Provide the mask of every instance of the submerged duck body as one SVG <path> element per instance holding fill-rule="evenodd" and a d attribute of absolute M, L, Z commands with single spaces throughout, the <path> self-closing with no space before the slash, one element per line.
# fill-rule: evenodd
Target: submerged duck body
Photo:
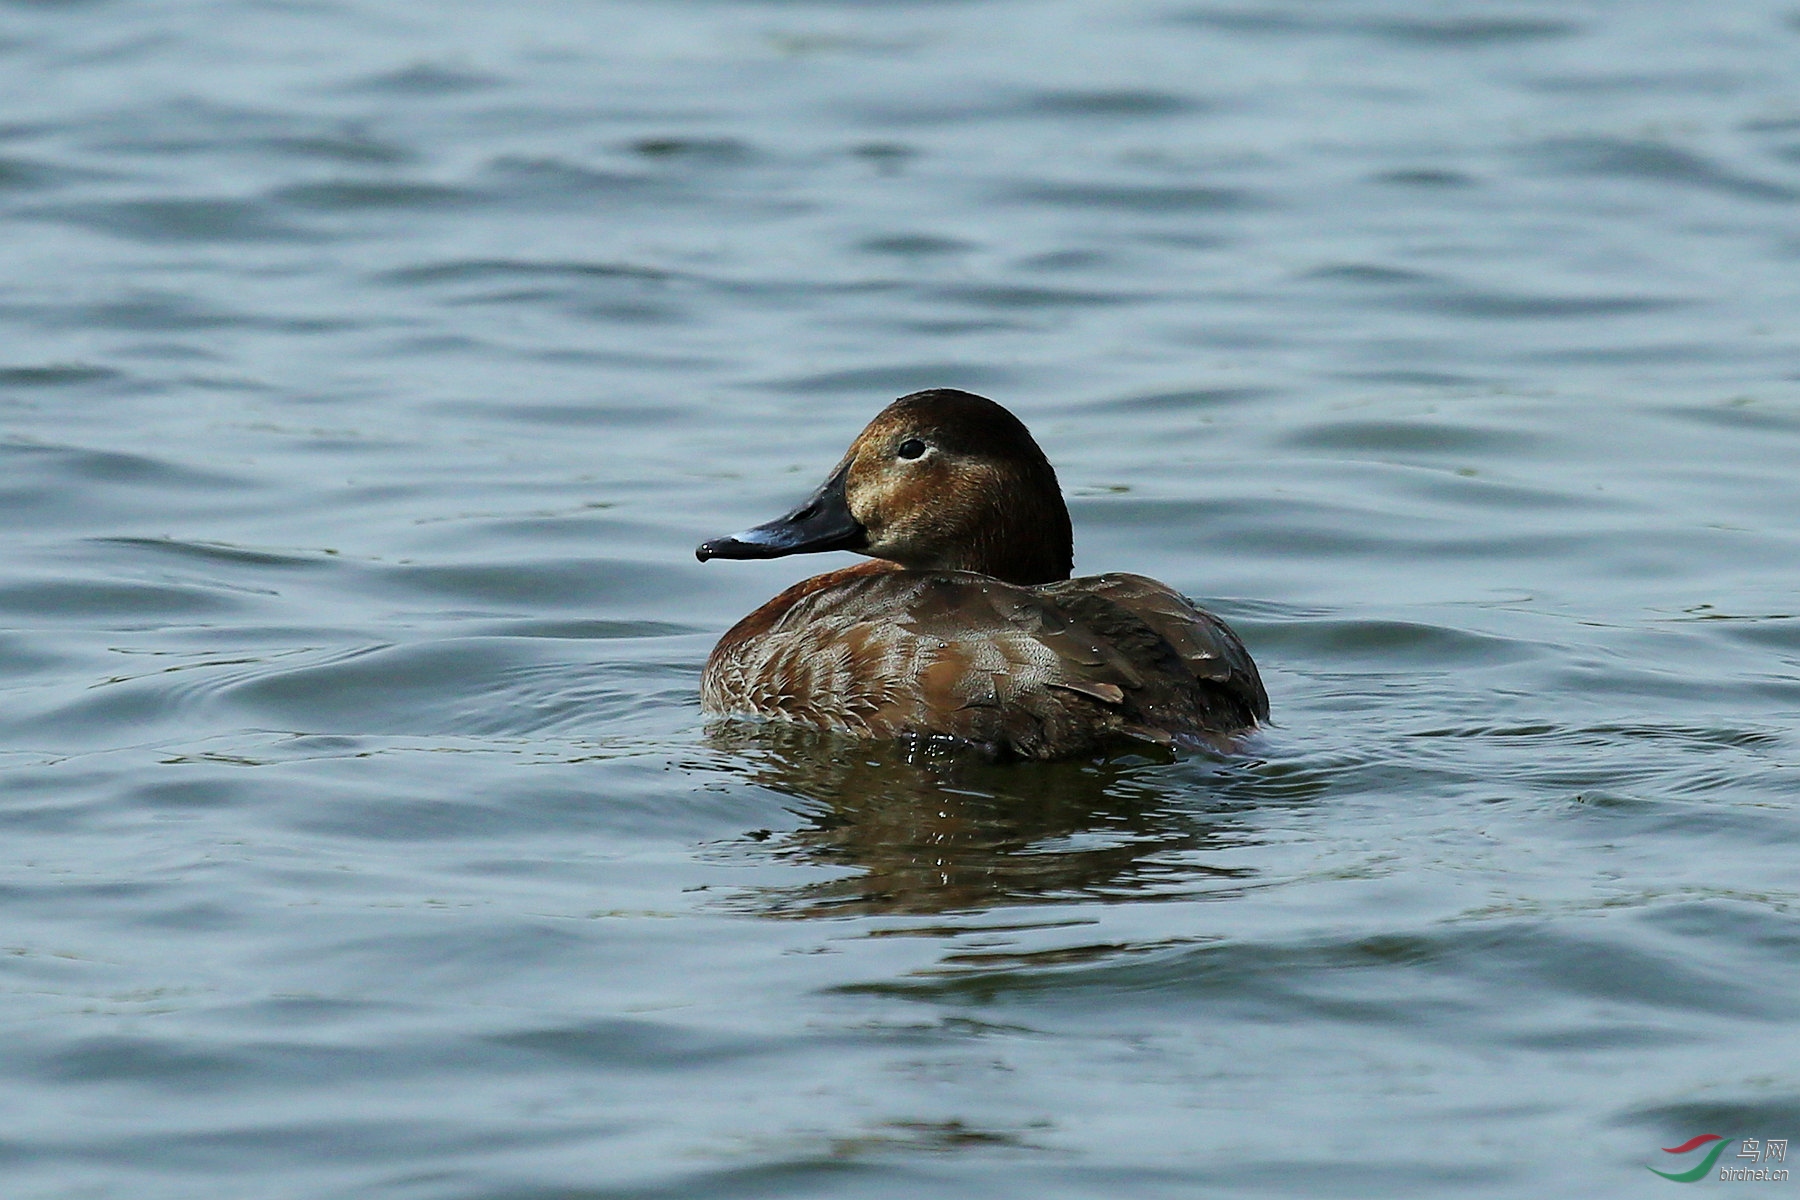
<path fill-rule="evenodd" d="M 1021 422 L 997 403 L 963 391 L 936 389 L 904 396 L 875 417 L 814 496 L 783 518 L 698 547 L 698 558 L 763 558 L 834 549 L 854 550 L 876 560 L 801 581 L 747 616 L 724 635 L 708 659 L 700 686 L 703 708 L 711 715 L 780 719 L 867 738 L 948 737 L 1000 755 L 1043 760 L 1091 752 L 1124 738 L 1177 746 L 1216 743 L 1268 719 L 1267 695 L 1249 653 L 1229 626 L 1158 581 L 1121 572 L 1073 579 L 1070 521 L 1052 467 Z"/>

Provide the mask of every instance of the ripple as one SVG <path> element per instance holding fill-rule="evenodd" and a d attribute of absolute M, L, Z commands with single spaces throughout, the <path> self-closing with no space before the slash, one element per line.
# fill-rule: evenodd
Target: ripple
<path fill-rule="evenodd" d="M 1442 670 L 1450 668 L 1515 663 L 1541 657 L 1545 649 L 1517 639 L 1427 623 L 1362 618 L 1306 621 L 1259 628 L 1256 642 L 1270 654 L 1284 658 L 1388 668 Z"/>
<path fill-rule="evenodd" d="M 371 648 L 336 652 L 325 661 L 288 669 L 260 670 L 239 681 L 225 680 L 219 684 L 234 704 L 282 722 L 286 727 L 311 733 L 366 734 L 440 728 L 443 720 L 476 705 L 467 689 L 472 682 L 487 676 L 489 689 L 520 663 L 521 654 L 505 644 L 480 641 L 446 645 Z"/>
<path fill-rule="evenodd" d="M 66 387 L 119 380 L 124 377 L 122 372 L 110 368 L 86 364 L 53 364 L 41 366 L 20 366 L 0 368 L 0 387 L 35 388 Z"/>
<path fill-rule="evenodd" d="M 1435 167 L 1420 167 L 1382 170 L 1371 176 L 1376 182 L 1395 186 L 1428 189 L 1444 189 L 1470 187 L 1478 185 L 1477 178 L 1465 172 Z"/>
<path fill-rule="evenodd" d="M 1716 947 L 1697 962 L 1679 940 L 1637 937 L 1624 941 L 1604 935 L 1599 925 L 1553 930 L 1534 920 L 1469 924 L 1413 934 L 1328 939 L 1278 946 L 1265 942 L 1220 944 L 1043 967 L 958 972 L 934 979 L 858 986 L 850 989 L 905 996 L 971 1000 L 1091 991 L 1160 1004 L 1206 1003 L 1215 1011 L 1230 1009 L 1362 1025 L 1376 1020 L 1435 1030 L 1438 1036 L 1464 1036 L 1496 980 L 1528 977 L 1546 996 L 1538 1014 L 1517 1016 L 1489 1034 L 1494 1046 L 1532 1044 L 1551 1049 L 1609 1044 L 1621 1036 L 1617 1025 L 1591 1026 L 1585 1005 L 1598 1002 L 1663 1019 L 1718 1019 L 1727 1013 L 1778 1022 L 1791 1008 L 1735 974 L 1727 964 L 1737 957 Z M 1557 1005 L 1565 999 L 1583 1002 L 1579 1017 Z M 1378 982 L 1386 974 L 1410 979 L 1405 987 Z M 1626 1044 L 1640 1044 L 1639 1031 L 1626 1026 Z"/>
<path fill-rule="evenodd" d="M 1350 371 L 1337 373 L 1339 378 L 1350 380 L 1438 390 L 1453 389 L 1465 389 L 1500 384 L 1498 379 L 1439 371 L 1398 369 L 1392 370 Z"/>
<path fill-rule="evenodd" d="M 670 160 L 708 166 L 734 166 L 754 161 L 762 156 L 746 141 L 728 137 L 687 137 L 675 135 L 639 138 L 628 147 L 636 154 L 654 160 Z"/>
<path fill-rule="evenodd" d="M 1768 614 L 1761 616 L 1735 619 L 1719 635 L 1728 639 L 1767 650 L 1785 652 L 1792 655 L 1800 655 L 1800 614 Z M 1790 665 L 1797 663 L 1800 659 L 1788 659 Z"/>
<path fill-rule="evenodd" d="M 1446 454 L 1461 457 L 1486 455 L 1515 456 L 1539 453 L 1548 445 L 1544 435 L 1498 426 L 1482 427 L 1468 424 L 1433 421 L 1360 420 L 1320 423 L 1283 437 L 1282 444 L 1295 449 L 1350 451 L 1378 451 L 1420 455 Z"/>
<path fill-rule="evenodd" d="M 1664 410 L 1666 414 L 1684 423 L 1740 432 L 1754 436 L 1780 436 L 1792 441 L 1800 440 L 1800 408 L 1756 403 L 1745 397 L 1722 404 L 1686 405 Z"/>
<path fill-rule="evenodd" d="M 400 166 L 412 161 L 417 155 L 405 146 L 373 137 L 361 131 L 352 129 L 336 133 L 292 134 L 272 136 L 261 139 L 258 144 L 262 148 L 301 159 L 314 159 L 361 166 Z"/>
<path fill-rule="evenodd" d="M 247 569 L 316 570 L 330 566 L 331 562 L 327 557 L 262 550 L 223 543 L 186 541 L 170 538 L 124 537 L 93 538 L 97 544 L 112 545 L 147 552 L 147 557 Z"/>
<path fill-rule="evenodd" d="M 899 395 L 934 387 L 963 387 L 978 391 L 987 388 L 1000 389 L 1018 382 L 1019 376 L 1015 370 L 991 365 L 945 362 L 858 368 L 799 376 L 762 384 L 767 389 L 802 394 L 842 393 L 865 398 L 869 395 Z"/>
<path fill-rule="evenodd" d="M 858 243 L 858 248 L 868 253 L 908 257 L 925 257 L 966 253 L 978 248 L 977 244 L 959 239 L 929 234 L 888 234 L 868 238 Z"/>
<path fill-rule="evenodd" d="M 46 475 L 103 483 L 123 483 L 184 490 L 241 487 L 245 481 L 235 476 L 145 455 L 78 447 L 16 442 L 0 442 L 0 455 L 8 456 L 12 470 L 36 469 Z"/>
<path fill-rule="evenodd" d="M 1748 199 L 1784 203 L 1800 199 L 1800 189 L 1730 171 L 1699 154 L 1661 143 L 1600 138 L 1568 138 L 1543 142 L 1533 149 L 1533 156 L 1549 168 L 1565 173 L 1640 180 L 1689 186 Z"/>
<path fill-rule="evenodd" d="M 1274 389 L 1250 386 L 1207 387 L 1161 392 L 1098 401 L 1080 406 L 1080 410 L 1092 410 L 1130 414 L 1184 414 L 1243 406 L 1275 396 Z"/>
<path fill-rule="evenodd" d="M 509 155 L 493 159 L 482 173 L 481 180 L 496 198 L 515 204 L 552 202 L 558 205 L 606 202 L 668 202 L 678 195 L 666 181 L 650 175 L 632 175 L 593 169 L 551 156 L 529 158 Z"/>
<path fill-rule="evenodd" d="M 1044 91 L 1032 96 L 1024 103 L 1032 111 L 1063 117 L 1157 117 L 1193 112 L 1203 107 L 1199 102 L 1189 97 L 1172 93 L 1148 90 Z"/>
<path fill-rule="evenodd" d="M 184 703 L 218 702 L 284 729 L 314 734 L 519 736 L 556 730 L 599 730 L 658 706 L 684 702 L 694 686 L 690 680 L 672 681 L 659 669 L 652 684 L 632 677 L 636 672 L 625 666 L 596 673 L 593 665 L 567 660 L 559 643 L 567 639 L 538 636 L 456 637 L 437 642 L 343 650 L 292 666 L 277 657 L 241 672 L 209 675 Z M 593 640 L 595 646 L 619 641 L 616 637 Z"/>
<path fill-rule="evenodd" d="M 1691 306 L 1695 302 L 1682 298 L 1635 296 L 1555 296 L 1462 290 L 1421 296 L 1404 301 L 1407 306 L 1418 310 L 1477 319 L 1526 320 L 1562 320 L 1572 318 L 1600 318 L 1636 315 Z"/>
<path fill-rule="evenodd" d="M 242 608 L 242 597 L 222 595 L 216 590 L 196 586 L 55 579 L 32 582 L 0 584 L 0 610 L 17 618 L 29 618 L 36 622 L 86 622 L 96 618 L 134 622 L 221 614 Z"/>
<path fill-rule="evenodd" d="M 1236 212 L 1265 206 L 1266 202 L 1246 189 L 1192 185 L 1069 183 L 1034 182 L 1017 184 L 1006 190 L 1009 199 L 1067 208 L 1114 210 L 1146 214 L 1212 212 Z"/>
<path fill-rule="evenodd" d="M 1463 17 L 1464 18 L 1380 20 L 1367 23 L 1362 27 L 1382 38 L 1428 46 L 1482 46 L 1494 44 L 1507 45 L 1572 37 L 1582 31 L 1582 26 L 1572 21 L 1539 18 Z"/>
<path fill-rule="evenodd" d="M 578 281 L 623 279 L 656 282 L 674 278 L 668 271 L 627 263 L 564 261 L 539 261 L 504 259 L 474 259 L 441 262 L 390 270 L 376 277 L 379 282 L 407 285 L 482 282 L 495 279 L 510 280 L 551 278 Z"/>
<path fill-rule="evenodd" d="M 470 260 L 402 268 L 382 273 L 379 282 L 403 286 L 421 286 L 445 290 L 451 304 L 547 304 L 584 319 L 642 324 L 673 324 L 689 319 L 693 303 L 689 290 L 673 291 L 668 285 L 673 281 L 693 282 L 692 278 L 628 264 L 494 260 Z"/>
<path fill-rule="evenodd" d="M 1658 1145 L 1680 1143 L 1695 1130 L 1721 1128 L 1764 1135 L 1783 1134 L 1800 1125 L 1800 1093 L 1754 1082 L 1707 1089 L 1712 1093 L 1704 1098 L 1630 1108 L 1621 1114 L 1621 1121 L 1653 1128 L 1659 1133 L 1652 1141 Z"/>
<path fill-rule="evenodd" d="M 664 1022 L 612 1019 L 558 1027 L 538 1027 L 484 1038 L 487 1044 L 528 1053 L 552 1061 L 594 1068 L 655 1071 L 671 1065 L 688 1066 L 731 1063 L 763 1055 L 782 1053 L 790 1048 L 783 1040 L 707 1032 Z"/>
<path fill-rule="evenodd" d="M 441 63 L 419 62 L 398 70 L 375 74 L 343 86 L 341 91 L 403 97 L 427 98 L 461 95 L 488 90 L 500 86 L 504 81 L 497 76 L 460 66 Z"/>
<path fill-rule="evenodd" d="M 1027 310 L 1124 304 L 1143 298 L 1126 293 L 1013 285 L 955 285 L 931 290 L 933 296 L 951 302 L 1001 310 Z"/>
<path fill-rule="evenodd" d="M 133 292 L 120 299 L 43 310 L 44 323 L 63 327 L 96 328 L 152 333 L 203 332 L 234 328 L 258 328 L 294 332 L 323 332 L 345 327 L 343 320 L 316 318 L 284 318 L 211 304 L 200 297 L 165 291 L 144 290 Z"/>
<path fill-rule="evenodd" d="M 141 516 L 146 496 L 160 496 L 164 505 L 182 496 L 187 501 L 217 503 L 256 487 L 248 480 L 148 456 L 75 447 L 0 441 L 0 511 L 40 532 L 68 528 L 87 530 L 94 522 L 129 520 Z"/>
<path fill-rule="evenodd" d="M 344 180 L 294 185 L 279 189 L 271 194 L 272 199 L 297 208 L 321 212 L 355 212 L 369 210 L 409 209 L 443 209 L 458 208 L 481 202 L 485 197 L 468 189 L 424 182 Z"/>
<path fill-rule="evenodd" d="M 556 427 L 598 427 L 613 428 L 650 427 L 692 415 L 694 411 L 683 405 L 573 404 L 568 405 L 467 402 L 447 402 L 432 406 L 434 410 L 448 415 L 488 417 L 509 422 Z"/>
<path fill-rule="evenodd" d="M 260 200 L 204 198 L 163 198 L 108 202 L 82 202 L 26 210 L 21 214 L 70 223 L 122 237 L 149 242 L 313 242 L 324 235 L 280 219 Z"/>
<path fill-rule="evenodd" d="M 1569 38 L 1582 32 L 1582 26 L 1566 20 L 1533 17 L 1485 16 L 1435 18 L 1343 17 L 1331 14 L 1263 6 L 1231 9 L 1211 8 L 1181 12 L 1173 18 L 1178 22 L 1212 27 L 1230 32 L 1280 36 L 1298 33 L 1346 34 L 1371 37 L 1397 45 L 1427 48 L 1479 48 Z"/>
<path fill-rule="evenodd" d="M 1303 279 L 1378 286 L 1389 285 L 1412 285 L 1441 282 L 1438 277 L 1417 271 L 1369 263 L 1344 263 L 1314 268 L 1302 274 Z"/>
<path fill-rule="evenodd" d="M 62 655 L 48 652 L 39 639 L 26 634 L 0 631 L 0 671 L 6 679 L 16 682 L 66 666 L 68 661 Z"/>
<path fill-rule="evenodd" d="M 503 1135 L 478 1129 L 464 1122 L 391 1118 L 260 1120 L 248 1115 L 207 1119 L 196 1115 L 172 1121 L 155 1135 L 102 1140 L 73 1134 L 54 1146 L 58 1155 L 98 1164 L 149 1166 L 159 1173 L 214 1174 L 237 1162 L 254 1160 L 279 1170 L 290 1179 L 311 1178 L 326 1188 L 344 1177 L 345 1167 L 356 1165 L 384 1167 L 416 1158 L 446 1164 L 501 1148 L 535 1148 L 544 1153 L 555 1146 L 593 1137 L 592 1129 L 520 1129 Z M 330 1162 L 322 1164 L 311 1148 L 323 1144 L 334 1146 Z"/>
<path fill-rule="evenodd" d="M 581 640 L 642 639 L 692 635 L 707 632 L 694 626 L 651 620 L 630 621 L 590 619 L 561 621 L 547 620 L 525 620 L 490 624 L 474 631 L 478 636 L 539 638 Z"/>
<path fill-rule="evenodd" d="M 13 157 L 0 157 L 0 191 L 33 191 L 53 187 L 80 176 L 76 173 L 55 164 L 38 160 Z"/>
<path fill-rule="evenodd" d="M 566 561 L 488 562 L 435 565 L 376 566 L 366 569 L 365 586 L 376 587 L 389 594 L 455 601 L 485 610 L 497 606 L 506 610 L 534 612 L 573 608 L 608 608 L 615 612 L 635 601 L 655 608 L 684 589 L 692 577 L 685 564 L 680 570 L 640 561 L 579 559 Z"/>
<path fill-rule="evenodd" d="M 1596 95 L 1637 93 L 1658 97 L 1679 94 L 1702 95 L 1727 95 L 1743 91 L 1748 81 L 1742 71 L 1731 69 L 1706 70 L 1621 71 L 1589 72 L 1542 76 L 1526 81 L 1526 87 L 1552 94 Z"/>

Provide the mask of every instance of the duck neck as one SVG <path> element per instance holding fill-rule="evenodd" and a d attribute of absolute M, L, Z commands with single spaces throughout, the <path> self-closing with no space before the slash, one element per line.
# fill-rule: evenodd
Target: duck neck
<path fill-rule="evenodd" d="M 985 524 L 965 548 L 968 561 L 960 566 L 1016 585 L 1031 586 L 1068 579 L 1072 572 L 1072 529 L 1067 509 L 1048 463 L 1043 466 L 1048 478 L 1030 481 L 1034 485 L 1009 493 L 1009 501 L 997 520 Z"/>

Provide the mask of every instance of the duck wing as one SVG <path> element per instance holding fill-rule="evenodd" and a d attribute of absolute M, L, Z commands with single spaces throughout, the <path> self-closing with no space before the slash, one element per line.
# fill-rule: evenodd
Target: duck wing
<path fill-rule="evenodd" d="M 1238 635 L 1221 619 L 1197 606 L 1164 583 L 1132 573 L 1111 573 L 1062 581 L 1036 588 L 1136 662 L 1147 683 L 1127 699 L 1136 724 L 1171 735 L 1228 733 L 1246 729 L 1269 717 L 1268 697 L 1256 667 Z"/>
<path fill-rule="evenodd" d="M 999 754 L 1045 759 L 1081 752 L 1119 733 L 1169 743 L 1171 734 L 1248 728 L 1256 720 L 1221 712 L 1209 726 L 1195 704 L 1180 699 L 1195 683 L 1185 655 L 1217 672 L 1213 659 L 1228 649 L 1204 627 L 1176 648 L 1155 623 L 1167 623 L 1179 638 L 1181 623 L 1161 610 L 1196 612 L 1170 590 L 1133 576 L 1107 576 L 1101 589 L 1071 587 L 1081 580 L 1031 589 L 965 571 L 842 572 L 827 585 L 801 593 L 778 617 L 746 638 L 722 640 L 703 677 L 703 699 L 709 711 L 783 718 L 863 736 L 941 735 L 969 741 Z M 1137 615 L 1131 581 L 1161 590 L 1148 615 Z M 1248 664 L 1240 643 L 1224 629 L 1224 638 Z"/>

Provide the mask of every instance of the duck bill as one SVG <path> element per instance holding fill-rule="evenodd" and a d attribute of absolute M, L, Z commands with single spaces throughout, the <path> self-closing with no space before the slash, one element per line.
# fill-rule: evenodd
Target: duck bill
<path fill-rule="evenodd" d="M 706 541 L 696 549 L 696 557 L 703 562 L 712 559 L 767 559 L 802 553 L 864 549 L 867 544 L 866 531 L 850 512 L 845 492 L 848 463 L 841 467 L 803 504 L 780 518 L 729 536 Z"/>

